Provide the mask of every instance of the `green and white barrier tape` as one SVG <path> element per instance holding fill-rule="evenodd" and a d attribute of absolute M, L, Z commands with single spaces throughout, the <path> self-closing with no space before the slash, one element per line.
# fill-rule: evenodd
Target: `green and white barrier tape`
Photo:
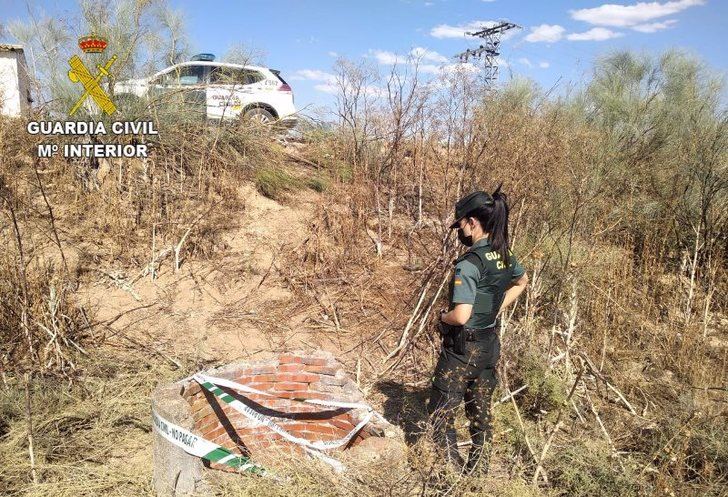
<path fill-rule="evenodd" d="M 322 453 L 324 451 L 344 446 L 375 416 L 382 420 L 382 416 L 366 404 L 314 399 L 287 399 L 321 406 L 342 409 L 362 409 L 368 411 L 363 419 L 343 438 L 331 441 L 310 441 L 293 435 L 276 423 L 268 416 L 259 413 L 247 405 L 239 401 L 219 388 L 224 387 L 240 392 L 278 398 L 276 395 L 249 387 L 226 379 L 209 376 L 199 373 L 191 377 L 207 390 L 252 421 L 257 426 L 265 426 L 289 441 L 301 446 L 306 452 L 330 465 L 337 471 L 343 471 L 345 468 L 342 463 Z M 226 465 L 242 471 L 258 474 L 267 474 L 265 469 L 251 462 L 249 458 L 233 454 L 228 450 L 164 419 L 152 410 L 154 428 L 166 439 L 174 445 L 180 447 L 188 453 L 208 461 Z"/>
<path fill-rule="evenodd" d="M 200 383 L 198 379 L 210 382 L 218 386 L 222 386 L 243 392 L 275 398 L 281 398 L 276 395 L 225 379 L 211 376 L 202 373 L 198 373 L 188 378 L 195 379 Z M 307 399 L 287 399 L 300 402 L 313 404 L 322 406 L 349 409 L 362 409 L 373 412 L 373 414 L 383 420 L 385 419 L 366 404 L 360 403 L 345 402 L 329 400 Z"/>
<path fill-rule="evenodd" d="M 298 400 L 302 402 L 331 407 L 353 409 L 366 409 L 367 413 L 361 421 L 343 438 L 331 441 L 317 441 L 313 442 L 293 435 L 276 423 L 269 417 L 258 412 L 223 391 L 218 387 L 223 386 L 238 391 L 273 397 L 277 396 L 228 380 L 209 376 L 202 374 L 197 374 L 192 377 L 203 387 L 234 409 L 248 418 L 256 424 L 265 426 L 292 443 L 302 446 L 308 453 L 324 461 L 338 471 L 342 471 L 344 467 L 340 462 L 319 452 L 345 446 L 371 419 L 376 414 L 371 407 L 365 404 L 311 399 Z"/>
<path fill-rule="evenodd" d="M 156 412 L 152 410 L 153 423 L 154 429 L 172 444 L 182 449 L 189 454 L 199 457 L 207 461 L 226 465 L 241 471 L 259 474 L 265 474 L 266 472 L 264 468 L 251 462 L 249 458 L 233 454 L 228 450 L 219 445 L 193 434 L 187 430 L 168 421 L 163 418 Z"/>

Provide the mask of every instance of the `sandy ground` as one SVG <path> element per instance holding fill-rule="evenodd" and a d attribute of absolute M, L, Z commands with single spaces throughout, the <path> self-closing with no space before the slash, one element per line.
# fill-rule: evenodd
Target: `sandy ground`
<path fill-rule="evenodd" d="M 196 358 L 201 363 L 222 363 L 251 356 L 262 357 L 277 349 L 303 347 L 310 342 L 304 324 L 305 316 L 293 316 L 279 327 L 280 333 L 272 335 L 261 328 L 271 307 L 288 301 L 293 297 L 278 274 L 274 258 L 284 251 L 297 247 L 308 235 L 307 223 L 313 215 L 318 196 L 313 191 L 302 192 L 285 205 L 262 196 L 251 183 L 241 185 L 239 192 L 245 206 L 240 213 L 238 225 L 228 232 L 225 241 L 228 248 L 212 261 L 183 261 L 179 272 L 174 272 L 172 256 L 162 263 L 158 276 L 153 280 L 148 276 L 137 281 L 129 288 L 113 284 L 110 279 L 82 288 L 79 293 L 84 304 L 94 309 L 96 320 L 113 321 L 106 329 L 106 333 L 150 345 L 156 351 L 172 358 L 183 356 Z"/>

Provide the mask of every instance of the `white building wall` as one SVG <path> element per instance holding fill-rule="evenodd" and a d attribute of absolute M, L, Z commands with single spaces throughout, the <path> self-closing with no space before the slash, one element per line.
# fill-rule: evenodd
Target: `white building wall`
<path fill-rule="evenodd" d="M 28 115 L 30 94 L 29 79 L 26 70 L 27 66 L 22 48 L 17 46 L 7 46 L 0 45 L 0 112 L 4 115 L 16 117 Z"/>

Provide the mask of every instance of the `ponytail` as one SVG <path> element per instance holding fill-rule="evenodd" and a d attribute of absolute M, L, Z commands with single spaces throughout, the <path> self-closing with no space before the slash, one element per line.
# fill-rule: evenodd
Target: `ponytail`
<path fill-rule="evenodd" d="M 491 245 L 495 250 L 501 254 L 501 257 L 507 268 L 509 265 L 509 260 L 508 256 L 509 250 L 509 243 L 508 222 L 509 210 L 506 194 L 500 191 L 502 182 L 496 189 L 492 195 L 494 202 L 493 210 L 485 230 L 491 234 Z"/>
<path fill-rule="evenodd" d="M 472 216 L 478 219 L 484 231 L 490 233 L 490 243 L 493 249 L 500 254 L 501 258 L 508 268 L 509 264 L 509 241 L 508 224 L 509 208 L 507 202 L 507 197 L 505 193 L 501 192 L 502 182 L 491 195 L 494 204 L 484 206 L 473 212 Z"/>

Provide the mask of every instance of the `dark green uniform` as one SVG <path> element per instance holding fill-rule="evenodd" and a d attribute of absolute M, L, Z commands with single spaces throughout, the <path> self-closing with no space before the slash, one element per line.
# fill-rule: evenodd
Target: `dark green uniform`
<path fill-rule="evenodd" d="M 446 449 L 446 454 L 455 464 L 463 464 L 457 449 L 457 443 L 453 420 L 453 412 L 464 399 L 465 411 L 470 424 L 469 428 L 472 444 L 468 460 L 468 469 L 473 469 L 482 458 L 481 468 L 487 468 L 487 453 L 483 451 L 484 446 L 490 443 L 492 436 L 490 402 L 497 382 L 495 370 L 500 353 L 499 328 L 496 317 L 504 298 L 504 294 L 514 280 L 520 278 L 526 272 L 510 252 L 507 266 L 498 252 L 494 252 L 487 238 L 482 238 L 455 261 L 455 273 L 450 283 L 449 309 L 460 303 L 473 304 L 473 310 L 470 318 L 464 327 L 452 327 L 450 334 L 444 336 L 443 345 L 433 378 L 433 387 L 428 410 L 433 417 L 436 441 Z"/>

